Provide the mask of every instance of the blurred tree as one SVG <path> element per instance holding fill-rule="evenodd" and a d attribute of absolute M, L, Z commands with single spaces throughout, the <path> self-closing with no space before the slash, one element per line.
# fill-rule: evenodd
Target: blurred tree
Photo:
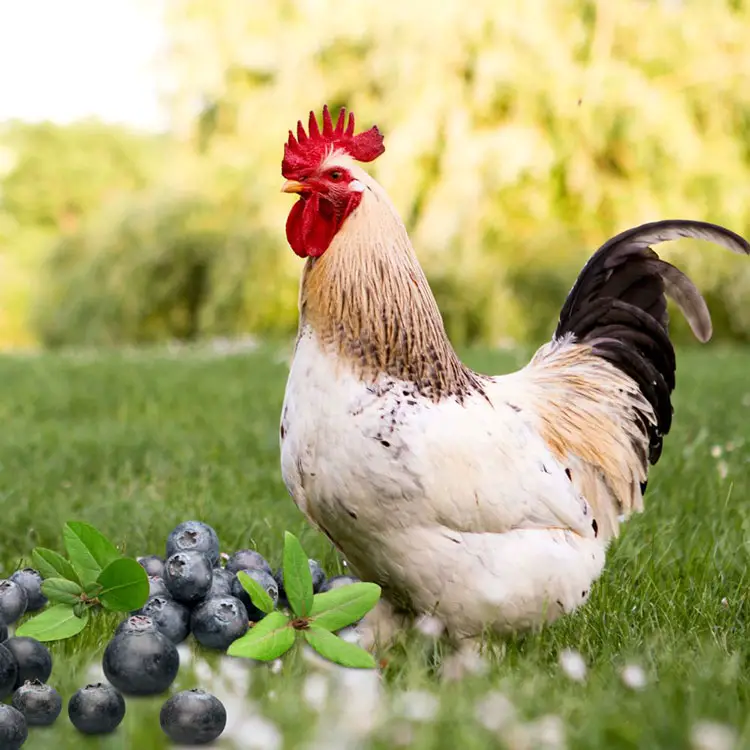
<path fill-rule="evenodd" d="M 722 222 L 739 231 L 750 231 L 750 56 L 745 52 L 750 10 L 745 2 L 621 2 L 526 0 L 475 0 L 470 9 L 460 0 L 442 2 L 383 0 L 276 2 L 221 0 L 171 0 L 167 5 L 170 75 L 177 84 L 172 101 L 177 132 L 229 180 L 253 181 L 247 197 L 257 205 L 261 223 L 282 245 L 282 222 L 290 204 L 276 193 L 284 133 L 310 109 L 347 104 L 364 126 L 376 121 L 386 134 L 387 154 L 371 167 L 404 215 L 452 331 L 461 338 L 538 337 L 550 322 L 549 293 L 564 294 L 585 256 L 612 234 L 638 222 L 671 216 L 686 216 Z M 750 290 L 734 259 L 716 255 L 710 247 L 681 249 L 681 260 L 720 304 L 732 305 L 732 295 L 718 294 L 718 289 L 742 283 L 741 298 Z M 750 335 L 750 313 L 734 309 L 744 320 L 732 333 Z"/>
<path fill-rule="evenodd" d="M 175 339 L 192 340 L 200 336 L 238 334 L 250 330 L 269 335 L 293 329 L 295 293 L 287 297 L 271 283 L 278 277 L 277 261 L 283 256 L 269 252 L 270 239 L 244 216 L 236 216 L 231 208 L 196 194 L 159 192 L 136 196 L 113 205 L 78 231 L 61 238 L 54 246 L 43 273 L 33 320 L 44 345 L 55 347 L 70 344 L 104 345 L 108 346 Z"/>
<path fill-rule="evenodd" d="M 137 133 L 122 127 L 91 121 L 68 124 L 10 122 L 0 131 L 0 261 L 4 269 L 0 281 L 0 344 L 30 344 L 28 312 L 40 266 L 52 241 L 58 236 L 75 231 L 83 220 L 96 214 L 110 201 L 147 185 L 162 171 L 168 149 L 165 137 Z"/>
<path fill-rule="evenodd" d="M 287 130 L 314 108 L 349 106 L 363 127 L 376 122 L 386 134 L 386 154 L 370 167 L 404 216 L 452 335 L 459 342 L 541 338 L 548 335 L 563 298 L 588 254 L 612 234 L 644 221 L 675 216 L 713 220 L 750 235 L 750 57 L 745 50 L 750 4 L 744 1 L 574 0 L 566 4 L 547 0 L 475 0 L 469 9 L 463 1 L 335 0 L 165 0 L 165 21 L 169 45 L 163 61 L 179 157 L 166 162 L 146 157 L 146 169 L 158 164 L 162 201 L 151 191 L 117 214 L 82 222 L 68 253 L 77 257 L 68 287 L 56 282 L 54 300 L 86 298 L 86 309 L 131 311 L 113 329 L 117 340 L 143 337 L 143 311 L 104 296 L 131 293 L 144 278 L 138 269 L 156 269 L 164 245 L 182 298 L 196 269 L 196 255 L 176 249 L 190 244 L 184 229 L 150 236 L 142 223 L 155 212 L 179 224 L 170 207 L 184 188 L 215 215 L 210 243 L 199 233 L 195 244 L 217 249 L 214 282 L 201 281 L 201 311 L 192 324 L 159 323 L 158 335 L 190 336 L 210 331 L 293 329 L 299 262 L 285 244 L 283 226 L 291 201 L 279 193 L 280 161 Z M 104 196 L 151 181 L 138 178 L 141 161 L 79 138 L 85 158 L 64 161 L 71 188 L 44 159 L 27 158 L 10 183 L 13 215 L 57 231 Z M 750 266 L 711 248 L 684 243 L 668 251 L 711 299 L 718 334 L 750 339 Z M 220 277 L 229 297 L 242 304 L 226 307 L 211 328 L 203 324 Z M 85 278 L 97 278 L 104 268 L 119 284 L 104 283 L 87 297 Z M 81 318 L 66 316 L 76 327 L 55 336 L 62 342 L 82 337 Z M 231 274 L 248 271 L 263 277 L 262 296 L 255 280 L 238 286 Z M 237 247 L 256 248 L 238 266 L 229 250 L 237 236 Z M 77 165 L 94 168 L 86 186 Z M 47 144 L 50 163 L 55 164 L 55 146 Z M 66 256 L 60 244 L 54 258 Z"/>
<path fill-rule="evenodd" d="M 7 148 L 13 155 L 13 165 L 5 174 L 0 185 L 3 211 L 21 226 L 64 231 L 75 228 L 83 217 L 91 215 L 113 197 L 146 187 L 160 171 L 164 149 L 164 138 L 136 133 L 125 128 L 93 121 L 85 121 L 67 125 L 59 125 L 47 122 L 30 124 L 14 123 L 8 128 L 4 140 Z"/>

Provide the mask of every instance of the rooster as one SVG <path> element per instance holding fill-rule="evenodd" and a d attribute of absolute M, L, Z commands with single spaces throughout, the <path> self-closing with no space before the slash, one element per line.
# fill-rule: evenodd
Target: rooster
<path fill-rule="evenodd" d="M 298 334 L 284 399 L 280 430 L 282 477 L 296 505 L 311 523 L 331 540 L 362 579 L 380 584 L 385 602 L 371 621 L 370 643 L 383 642 L 421 613 L 438 617 L 452 640 L 474 642 L 487 630 L 503 634 L 531 629 L 580 607 L 603 568 L 608 541 L 617 535 L 621 520 L 642 509 L 649 465 L 657 463 L 672 420 L 671 394 L 675 385 L 675 353 L 668 334 L 666 294 L 678 304 L 700 342 L 711 338 L 711 320 L 704 300 L 688 276 L 656 255 L 650 245 L 685 237 L 709 240 L 740 254 L 750 254 L 750 245 L 736 233 L 707 222 L 672 220 L 644 224 L 611 238 L 589 259 L 565 301 L 553 336 L 521 371 L 492 378 L 462 364 L 446 334 L 440 312 L 399 215 L 384 190 L 358 163 L 371 162 L 385 151 L 377 126 L 355 135 L 354 116 L 341 110 L 335 125 L 326 106 L 320 127 L 311 111 L 307 133 L 301 122 L 289 134 L 282 163 L 283 191 L 299 196 L 286 221 L 286 236 L 294 252 L 306 260 L 301 278 Z"/>

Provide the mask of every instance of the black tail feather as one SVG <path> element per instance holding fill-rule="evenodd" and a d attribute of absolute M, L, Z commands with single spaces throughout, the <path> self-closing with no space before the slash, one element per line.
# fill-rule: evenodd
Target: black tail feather
<path fill-rule="evenodd" d="M 660 458 L 663 436 L 669 432 L 672 419 L 671 394 L 675 385 L 675 353 L 668 334 L 667 296 L 671 297 L 683 311 L 696 337 L 705 343 L 711 336 L 711 320 L 704 300 L 690 279 L 675 267 L 659 258 L 649 245 L 682 238 L 709 240 L 740 254 L 750 254 L 750 244 L 739 235 L 718 225 L 697 221 L 670 220 L 646 224 L 628 230 L 610 239 L 587 262 L 563 305 L 555 338 L 573 334 L 577 341 L 590 343 L 595 354 L 612 363 L 635 381 L 654 410 L 656 424 L 652 424 L 643 414 L 633 415 L 649 438 L 649 460 L 653 465 Z"/>

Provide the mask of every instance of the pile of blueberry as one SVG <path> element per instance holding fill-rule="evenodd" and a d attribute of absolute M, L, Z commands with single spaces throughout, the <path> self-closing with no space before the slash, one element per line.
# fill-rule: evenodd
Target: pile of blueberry
<path fill-rule="evenodd" d="M 287 607 L 281 568 L 274 573 L 266 559 L 255 550 L 242 549 L 229 556 L 220 554 L 219 540 L 213 528 L 199 521 L 187 521 L 174 528 L 166 542 L 166 559 L 153 555 L 137 558 L 149 575 L 150 595 L 144 606 L 120 623 L 103 656 L 102 667 L 109 684 L 92 684 L 79 689 L 68 702 L 68 717 L 82 734 L 104 734 L 114 731 L 124 718 L 126 707 L 123 695 L 157 695 L 169 690 L 179 671 L 179 656 L 176 646 L 191 635 L 204 647 L 224 651 L 266 614 L 253 605 L 236 574 L 242 570 L 261 585 L 276 606 Z M 46 683 L 52 668 L 51 654 L 41 642 L 25 637 L 8 638 L 7 625 L 16 622 L 24 612 L 40 610 L 47 603 L 41 589 L 42 579 L 38 572 L 27 567 L 0 584 L 0 700 L 13 693 L 12 706 L 0 704 L 0 748 L 13 750 L 25 743 L 28 726 L 52 724 L 62 711 L 62 699 L 58 692 Z M 206 744 L 220 736 L 226 724 L 226 710 L 215 696 L 196 689 L 176 693 L 163 704 L 160 715 L 161 728 L 175 743 Z M 311 558 L 309 565 L 316 594 L 355 582 L 351 576 L 337 576 L 327 579 L 321 565 Z"/>
<path fill-rule="evenodd" d="M 138 613 L 121 623 L 115 638 L 108 647 L 104 660 L 105 675 L 117 688 L 121 682 L 123 691 L 141 693 L 162 692 L 160 685 L 150 688 L 140 668 L 124 666 L 138 649 L 134 646 L 122 646 L 126 636 L 142 637 L 143 632 L 157 632 L 166 638 L 150 638 L 152 642 L 179 644 L 191 633 L 198 642 L 207 648 L 225 650 L 253 624 L 265 616 L 261 610 L 254 606 L 237 576 L 241 570 L 258 582 L 276 606 L 287 607 L 281 568 L 274 573 L 265 558 L 255 550 L 242 549 L 229 556 L 220 554 L 219 540 L 214 530 L 203 522 L 187 521 L 175 528 L 168 537 L 165 560 L 157 556 L 139 557 L 138 562 L 148 571 L 150 587 L 149 599 Z M 315 594 L 357 581 L 350 576 L 338 576 L 327 579 L 320 563 L 311 559 L 309 563 Z M 164 645 L 164 662 L 167 673 L 178 657 L 172 657 L 168 645 Z M 133 676 L 120 679 L 118 675 L 124 671 Z M 161 675 L 159 680 L 167 680 L 166 675 Z"/>

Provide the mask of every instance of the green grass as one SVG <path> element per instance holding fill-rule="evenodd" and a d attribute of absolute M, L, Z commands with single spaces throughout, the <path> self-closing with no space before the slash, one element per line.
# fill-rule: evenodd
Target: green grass
<path fill-rule="evenodd" d="M 469 677 L 461 684 L 439 683 L 433 666 L 442 651 L 413 634 L 392 650 L 386 671 L 383 719 L 372 735 L 372 747 L 387 748 L 400 741 L 416 748 L 497 748 L 497 739 L 475 719 L 476 702 L 490 690 L 501 690 L 515 705 L 524 722 L 550 713 L 561 717 L 571 748 L 686 748 L 692 724 L 704 718 L 733 726 L 743 746 L 750 746 L 750 697 L 747 587 L 750 475 L 747 446 L 750 435 L 750 353 L 709 348 L 680 352 L 674 426 L 646 496 L 647 513 L 633 519 L 611 549 L 606 570 L 586 608 L 542 632 L 493 646 L 488 673 Z M 251 545 L 279 564 L 284 528 L 298 534 L 308 552 L 322 560 L 330 573 L 340 570 L 340 561 L 325 539 L 308 528 L 283 487 L 278 466 L 278 420 L 285 381 L 288 351 L 267 350 L 221 359 L 194 352 L 175 357 L 159 351 L 85 356 L 51 355 L 0 358 L 0 561 L 8 575 L 36 544 L 60 549 L 63 522 L 77 518 L 96 525 L 130 554 L 160 553 L 169 530 L 181 520 L 198 517 L 214 525 L 226 550 Z M 240 747 L 275 746 L 261 731 L 280 730 L 286 747 L 297 747 L 318 718 L 299 698 L 312 666 L 292 657 L 279 675 L 253 666 L 247 703 L 235 700 L 230 709 L 257 718 Z M 129 700 L 126 722 L 112 737 L 82 742 L 64 714 L 53 729 L 32 731 L 25 748 L 115 748 L 145 750 L 167 746 L 156 718 L 162 699 Z M 51 680 L 66 698 L 88 679 L 87 669 L 98 661 L 115 622 L 106 617 L 79 637 L 54 646 L 55 667 Z M 402 690 L 436 691 L 441 707 L 433 721 L 408 723 L 389 714 L 390 698 Z M 317 726 L 332 728 L 356 710 L 361 694 L 331 679 L 341 692 Z M 557 662 L 563 648 L 578 649 L 590 667 L 585 683 L 567 680 Z M 521 356 L 471 352 L 468 361 L 486 371 L 502 371 L 521 363 Z M 224 668 L 218 657 L 209 655 L 196 675 L 185 669 L 180 684 L 213 687 L 218 678 L 200 670 Z M 642 692 L 624 687 L 618 672 L 627 662 L 642 665 L 650 680 Z M 711 455 L 713 446 L 722 446 L 722 456 Z"/>

